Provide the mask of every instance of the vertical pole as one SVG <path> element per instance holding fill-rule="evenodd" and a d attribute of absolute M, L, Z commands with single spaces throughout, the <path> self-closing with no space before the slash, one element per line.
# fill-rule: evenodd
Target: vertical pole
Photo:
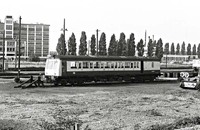
<path fill-rule="evenodd" d="M 19 52 L 18 56 L 19 54 L 18 59 L 18 78 L 20 78 L 20 60 L 21 50 L 20 52 L 21 48 L 20 50 L 21 46 L 20 48 L 21 44 L 21 19 L 22 19 L 20 15 L 19 20 Z"/>
<path fill-rule="evenodd" d="M 16 70 L 17 62 L 17 41 L 15 39 L 15 68 Z"/>
<path fill-rule="evenodd" d="M 65 42 L 65 18 L 64 20 L 63 30 L 64 40 L 64 44 Z"/>
<path fill-rule="evenodd" d="M 98 28 L 96 31 L 97 39 L 96 37 L 97 41 L 96 39 L 97 45 L 97 53 L 96 53 L 98 57 L 98 49 L 99 51 L 98 45 L 99 47 L 98 42 L 98 30 L 99 32 Z"/>
<path fill-rule="evenodd" d="M 5 55 L 4 57 L 5 53 L 5 48 L 4 50 L 5 46 L 5 30 L 3 30 L 3 61 L 2 59 L 3 63 L 2 68 L 2 72 L 4 72 L 4 59 Z"/>
<path fill-rule="evenodd" d="M 147 34 L 145 29 L 145 31 L 145 47 L 146 45 L 146 40 Z"/>
<path fill-rule="evenodd" d="M 92 41 L 88 40 L 88 48 L 87 46 L 88 57 L 90 54 L 90 48 L 91 42 Z"/>
<path fill-rule="evenodd" d="M 17 36 L 15 39 L 15 70 L 17 67 Z"/>
<path fill-rule="evenodd" d="M 154 35 L 152 35 L 152 41 L 154 41 Z"/>
<path fill-rule="evenodd" d="M 167 67 L 167 53 L 166 55 L 166 69 Z"/>

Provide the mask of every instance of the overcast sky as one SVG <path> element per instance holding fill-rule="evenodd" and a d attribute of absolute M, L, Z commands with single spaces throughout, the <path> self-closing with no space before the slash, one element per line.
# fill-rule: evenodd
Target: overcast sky
<path fill-rule="evenodd" d="M 147 35 L 152 37 L 153 34 L 155 41 L 162 37 L 163 43 L 169 42 L 170 43 L 181 43 L 185 40 L 185 43 L 198 44 L 200 43 L 200 0 L 47 0 L 4 0 L 0 6 L 0 18 L 3 22 L 6 15 L 13 15 L 14 20 L 18 20 L 20 15 L 22 18 L 22 23 L 42 23 L 50 25 L 50 50 L 55 50 L 57 42 L 59 37 L 62 32 L 60 31 L 63 26 L 63 19 L 66 18 L 66 27 L 68 30 L 66 33 L 66 39 L 67 41 L 74 31 L 78 45 L 80 41 L 81 31 L 85 31 L 87 36 L 87 40 L 91 39 L 92 34 L 96 34 L 96 29 L 100 29 L 99 38 L 101 33 L 105 31 L 106 37 L 108 43 L 112 34 L 115 34 L 118 39 L 121 32 L 124 32 L 126 34 L 126 38 L 129 38 L 130 34 L 134 32 L 137 44 L 141 38 L 144 39 L 145 31 L 147 29 Z"/>

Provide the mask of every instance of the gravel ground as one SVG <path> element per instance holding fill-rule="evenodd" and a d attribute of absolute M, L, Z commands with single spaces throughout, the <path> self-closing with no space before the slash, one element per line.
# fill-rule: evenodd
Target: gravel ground
<path fill-rule="evenodd" d="M 196 90 L 186 89 L 182 89 L 179 87 L 179 83 L 175 82 L 155 83 L 132 83 L 110 84 L 101 84 L 95 85 L 93 84 L 76 87 L 78 86 L 70 87 L 71 86 L 63 87 L 56 87 L 34 88 L 26 89 L 14 88 L 17 84 L 12 81 L 14 80 L 8 80 L 0 79 L 0 126 L 4 124 L 4 127 L 10 126 L 14 124 L 15 129 L 28 129 L 33 130 L 38 129 L 44 129 L 44 130 L 62 127 L 66 122 L 77 123 L 81 124 L 81 129 L 104 130 L 124 130 L 169 129 L 180 129 L 189 130 L 200 129 L 200 93 Z M 58 123 L 62 122 L 62 124 Z"/>

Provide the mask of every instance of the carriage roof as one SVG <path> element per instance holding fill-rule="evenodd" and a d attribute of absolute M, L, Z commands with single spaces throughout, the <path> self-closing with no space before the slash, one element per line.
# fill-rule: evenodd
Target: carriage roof
<path fill-rule="evenodd" d="M 144 57 L 128 56 L 80 56 L 64 55 L 58 55 L 53 57 L 56 59 L 64 60 L 73 61 L 160 61 L 160 59 L 153 57 L 149 58 L 151 57 Z"/>

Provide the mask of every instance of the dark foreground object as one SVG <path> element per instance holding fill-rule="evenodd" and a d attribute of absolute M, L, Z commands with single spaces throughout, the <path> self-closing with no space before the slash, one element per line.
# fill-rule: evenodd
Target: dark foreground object
<path fill-rule="evenodd" d="M 36 87 L 44 87 L 44 84 L 42 80 L 41 81 L 41 76 L 39 76 L 34 80 L 32 75 L 29 79 L 23 82 L 19 85 L 14 87 L 15 88 L 20 88 L 21 86 L 22 89 Z"/>

